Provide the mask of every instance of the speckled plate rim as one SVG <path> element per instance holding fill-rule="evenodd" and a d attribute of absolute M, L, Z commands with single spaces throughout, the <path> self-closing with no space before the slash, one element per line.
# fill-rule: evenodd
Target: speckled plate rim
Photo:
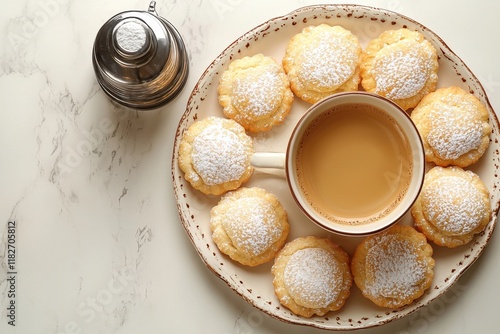
<path fill-rule="evenodd" d="M 180 220 L 187 234 L 199 255 L 207 267 L 247 302 L 274 318 L 289 323 L 329 330 L 354 330 L 379 326 L 407 316 L 427 305 L 447 292 L 464 272 L 479 258 L 489 241 L 495 228 L 500 204 L 500 195 L 498 189 L 500 185 L 499 122 L 483 87 L 477 78 L 464 63 L 446 44 L 441 38 L 425 26 L 406 16 L 384 9 L 358 5 L 346 4 L 342 5 L 317 5 L 300 8 L 286 15 L 271 19 L 247 32 L 226 48 L 208 67 L 195 86 L 187 103 L 186 109 L 179 122 L 174 143 L 172 158 L 172 179 Z M 490 117 L 490 122 L 493 128 L 492 139 L 489 149 L 488 164 L 470 168 L 480 175 L 483 169 L 494 169 L 493 175 L 485 175 L 490 179 L 487 185 L 490 191 L 493 209 L 492 218 L 485 231 L 477 236 L 472 243 L 462 248 L 463 252 L 451 271 L 445 275 L 444 279 L 434 282 L 430 289 L 416 302 L 399 310 L 379 309 L 378 314 L 357 319 L 338 315 L 333 312 L 323 317 L 307 318 L 298 317 L 280 306 L 277 300 L 266 300 L 263 296 L 257 295 L 245 285 L 242 278 L 231 272 L 233 263 L 218 252 L 201 224 L 209 223 L 197 221 L 195 206 L 206 206 L 208 202 L 213 203 L 214 199 L 207 196 L 207 202 L 196 194 L 185 181 L 178 165 L 177 159 L 180 140 L 186 128 L 200 117 L 198 113 L 204 113 L 203 107 L 206 99 L 211 98 L 207 94 L 213 90 L 219 76 L 228 63 L 235 59 L 259 52 L 252 49 L 254 44 L 260 43 L 275 32 L 292 27 L 297 30 L 307 25 L 324 22 L 331 22 L 337 20 L 363 20 L 375 26 L 384 25 L 383 30 L 407 27 L 421 32 L 437 47 L 440 59 L 455 71 L 455 81 L 447 83 L 462 86 L 479 98 L 487 107 Z"/>

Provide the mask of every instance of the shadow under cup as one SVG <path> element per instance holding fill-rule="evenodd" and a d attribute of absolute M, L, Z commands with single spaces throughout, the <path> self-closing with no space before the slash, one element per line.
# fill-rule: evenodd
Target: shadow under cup
<path fill-rule="evenodd" d="M 363 92 L 348 92 L 332 95 L 312 105 L 299 121 L 292 134 L 288 144 L 284 165 L 290 189 L 296 202 L 303 212 L 315 223 L 329 231 L 344 235 L 362 236 L 378 232 L 399 221 L 410 208 L 420 193 L 425 173 L 425 158 L 422 141 L 416 128 L 407 113 L 391 101 L 377 95 Z"/>

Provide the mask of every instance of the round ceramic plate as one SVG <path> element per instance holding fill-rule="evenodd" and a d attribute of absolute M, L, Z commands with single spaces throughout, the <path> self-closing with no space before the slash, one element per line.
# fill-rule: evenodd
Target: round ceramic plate
<path fill-rule="evenodd" d="M 332 330 L 349 330 L 377 326 L 405 316 L 428 304 L 447 291 L 467 268 L 479 257 L 492 235 L 496 222 L 500 199 L 500 193 L 497 189 L 500 183 L 499 169 L 500 163 L 499 122 L 479 81 L 463 62 L 436 34 L 412 19 L 390 11 L 355 5 L 327 5 L 301 8 L 287 15 L 269 20 L 245 34 L 225 49 L 209 66 L 198 81 L 187 104 L 186 110 L 178 126 L 173 153 L 172 174 L 180 219 L 190 239 L 206 266 L 246 301 L 271 316 L 286 322 Z M 359 290 L 353 286 L 351 295 L 342 309 L 322 317 L 304 318 L 293 314 L 280 304 L 274 293 L 270 270 L 272 262 L 253 268 L 241 266 L 219 252 L 211 237 L 209 222 L 211 208 L 218 203 L 219 197 L 204 195 L 190 186 L 185 180 L 177 161 L 180 139 L 189 126 L 197 120 L 213 115 L 224 116 L 217 100 L 217 89 L 219 78 L 232 60 L 260 53 L 282 60 L 289 39 L 308 25 L 317 25 L 321 23 L 342 26 L 357 35 L 363 47 L 383 31 L 405 27 L 422 33 L 438 50 L 440 66 L 438 87 L 454 85 L 461 87 L 478 97 L 488 108 L 493 129 L 490 146 L 479 162 L 469 168 L 480 175 L 490 191 L 494 213 L 491 221 L 484 232 L 479 235 L 468 245 L 453 249 L 442 248 L 434 245 L 435 275 L 431 288 L 418 300 L 409 306 L 396 310 L 381 308 L 364 298 Z M 255 172 L 245 187 L 259 186 L 275 194 L 287 210 L 291 227 L 289 240 L 308 235 L 327 236 L 339 244 L 351 255 L 360 240 L 329 234 L 308 220 L 297 207 L 289 191 L 286 181 L 281 177 Z M 310 105 L 296 98 L 290 114 L 283 124 L 268 132 L 253 135 L 256 151 L 284 152 L 290 134 L 298 119 Z M 402 220 L 401 224 L 412 224 L 412 217 L 408 213 Z"/>

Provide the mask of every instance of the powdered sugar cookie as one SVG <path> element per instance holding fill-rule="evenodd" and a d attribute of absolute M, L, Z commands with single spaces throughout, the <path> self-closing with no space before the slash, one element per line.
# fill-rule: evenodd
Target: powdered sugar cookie
<path fill-rule="evenodd" d="M 371 41 L 363 52 L 360 68 L 361 72 L 361 84 L 366 91 L 378 94 L 390 99 L 406 110 L 415 107 L 424 96 L 436 89 L 438 78 L 438 63 L 437 52 L 431 43 L 427 41 L 421 33 L 402 28 L 402 29 L 385 31 L 377 38 Z"/>
<path fill-rule="evenodd" d="M 350 294 L 350 290 L 352 283 L 352 278 L 349 267 L 349 257 L 339 246 L 328 239 L 324 239 L 310 236 L 296 239 L 288 243 L 278 254 L 272 267 L 273 281 L 275 292 L 281 304 L 290 309 L 294 313 L 306 317 L 317 315 L 321 316 L 330 311 L 335 311 L 341 308 Z"/>
<path fill-rule="evenodd" d="M 272 194 L 261 188 L 242 188 L 229 192 L 222 197 L 220 201 L 211 211 L 210 225 L 212 232 L 212 237 L 221 252 L 228 255 L 232 259 L 244 265 L 256 266 L 272 260 L 278 251 L 283 247 L 289 232 L 289 226 L 286 212 L 277 198 Z"/>
<path fill-rule="evenodd" d="M 305 28 L 291 39 L 287 47 L 283 61 L 283 66 L 289 77 L 292 91 L 302 100 L 312 103 L 337 92 L 358 90 L 360 78 L 359 73 L 359 66 L 361 50 L 357 37 L 347 30 L 339 26 L 330 26 L 326 24 L 321 24 L 317 26 L 310 26 Z"/>
<path fill-rule="evenodd" d="M 178 160 L 180 169 L 185 173 L 186 180 L 195 188 L 206 194 L 220 195 L 230 190 L 236 189 L 250 178 L 253 172 L 253 168 L 250 163 L 250 158 L 254 151 L 252 138 L 247 135 L 244 128 L 233 120 L 220 117 L 209 117 L 192 124 L 184 134 L 180 143 Z"/>
<path fill-rule="evenodd" d="M 471 171 L 467 171 L 455 166 L 445 168 L 437 166 L 431 169 L 426 175 L 421 193 L 411 210 L 412 215 L 415 221 L 415 227 L 424 233 L 428 238 L 438 245 L 452 248 L 469 243 L 475 235 L 483 231 L 491 218 L 491 206 L 489 198 L 489 192 L 484 184 L 476 174 Z"/>
<path fill-rule="evenodd" d="M 290 111 L 293 100 L 293 96 L 288 79 L 281 65 L 271 58 L 260 54 L 250 57 L 246 57 L 233 61 L 222 75 L 218 86 L 219 102 L 223 108 L 224 115 L 236 121 L 249 131 L 255 132 L 268 130 L 274 126 L 282 123 Z"/>
<path fill-rule="evenodd" d="M 409 304 L 421 296 L 430 287 L 434 274 L 433 270 L 435 262 L 432 256 L 433 252 L 424 235 L 418 232 L 412 226 L 395 225 L 382 232 L 365 238 L 356 249 L 351 262 L 351 268 L 355 283 L 362 292 L 365 297 L 373 301 L 376 305 L 391 308 L 399 308 Z"/>
<path fill-rule="evenodd" d="M 489 139 L 491 132 L 488 112 L 485 106 L 473 95 L 458 87 L 450 87 L 439 89 L 427 95 L 412 112 L 411 117 L 419 131 L 423 142 L 427 161 L 432 162 L 440 166 L 456 165 L 462 167 L 466 167 L 478 161 L 489 145 Z"/>

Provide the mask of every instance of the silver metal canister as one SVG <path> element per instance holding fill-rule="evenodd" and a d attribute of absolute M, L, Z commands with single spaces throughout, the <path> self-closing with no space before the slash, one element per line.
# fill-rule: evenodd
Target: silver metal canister
<path fill-rule="evenodd" d="M 148 11 L 128 11 L 117 14 L 110 19 L 101 27 L 96 36 L 94 44 L 92 57 L 95 74 L 98 82 L 106 94 L 114 101 L 122 105 L 136 109 L 152 109 L 160 107 L 171 101 L 182 89 L 187 79 L 188 71 L 188 55 L 182 37 L 172 24 L 157 14 L 155 7 L 157 2 L 151 1 Z"/>

